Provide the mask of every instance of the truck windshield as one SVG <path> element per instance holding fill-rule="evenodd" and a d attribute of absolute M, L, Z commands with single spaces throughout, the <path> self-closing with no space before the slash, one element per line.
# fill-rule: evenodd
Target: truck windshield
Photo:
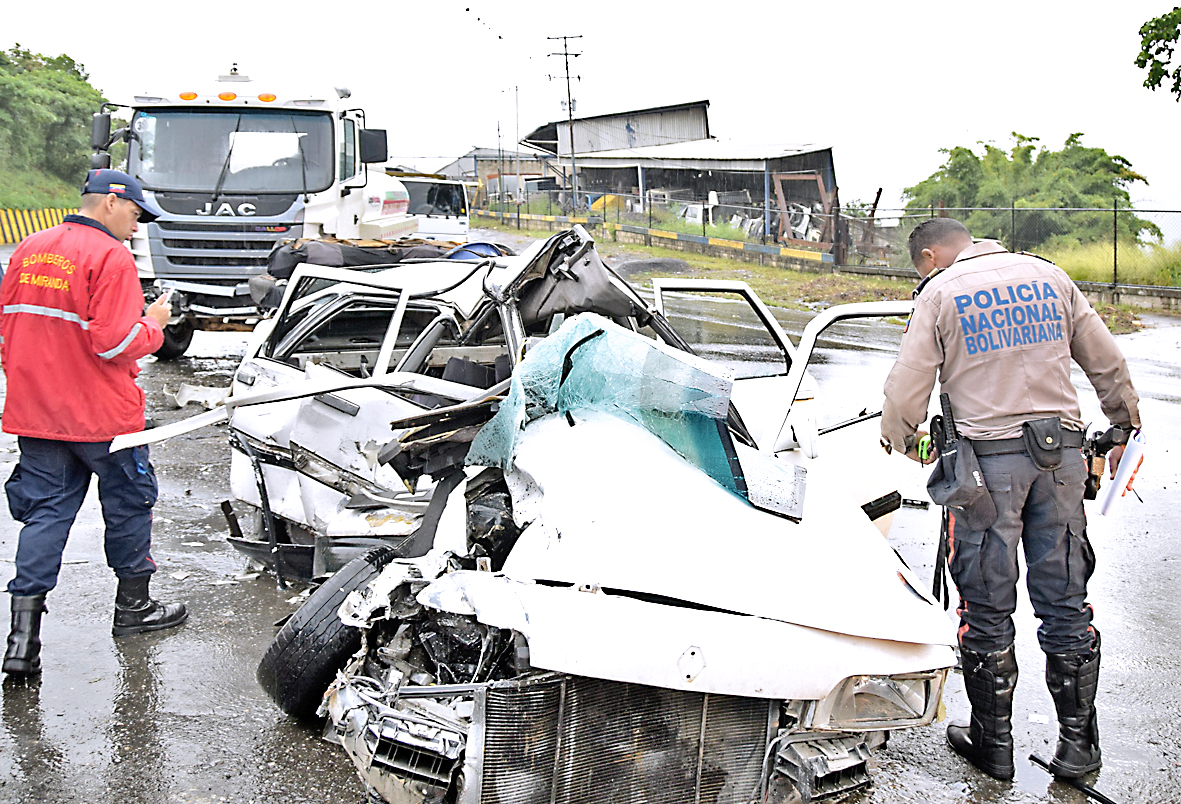
<path fill-rule="evenodd" d="M 467 214 L 462 185 L 457 183 L 429 182 L 403 177 L 399 179 L 409 193 L 409 203 L 408 210 L 411 214 L 422 215 L 460 216 Z"/>
<path fill-rule="evenodd" d="M 217 111 L 168 109 L 135 112 L 132 125 L 135 134 L 129 156 L 130 171 L 147 189 L 212 193 L 219 183 L 221 194 L 247 194 L 320 192 L 332 185 L 334 156 L 332 119 L 329 113 L 296 111 L 248 109 Z"/>

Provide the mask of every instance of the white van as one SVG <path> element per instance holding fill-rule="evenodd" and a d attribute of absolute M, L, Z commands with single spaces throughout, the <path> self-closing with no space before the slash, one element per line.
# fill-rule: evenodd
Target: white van
<path fill-rule="evenodd" d="M 409 212 L 418 222 L 417 236 L 430 240 L 467 242 L 469 235 L 469 203 L 466 185 L 462 181 L 424 176 L 398 175 L 409 194 Z"/>

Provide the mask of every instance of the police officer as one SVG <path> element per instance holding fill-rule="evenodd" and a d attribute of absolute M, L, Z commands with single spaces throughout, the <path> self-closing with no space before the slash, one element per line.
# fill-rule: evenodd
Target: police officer
<path fill-rule="evenodd" d="M 1140 426 L 1136 395 L 1125 361 L 1108 329 L 1067 275 L 1052 263 L 1030 255 L 1010 253 L 994 241 L 974 242 L 965 226 L 951 218 L 934 218 L 916 227 L 909 239 L 910 258 L 923 278 L 896 362 L 885 383 L 882 442 L 917 459 L 915 448 L 936 378 L 950 399 L 959 434 L 971 440 L 997 514 L 992 526 L 972 531 L 955 508 L 946 538 L 950 569 L 959 593 L 961 666 L 972 711 L 970 726 L 951 725 L 946 732 L 951 748 L 995 779 L 1013 778 L 1012 698 L 1019 671 L 1013 648 L 1019 546 L 1025 553 L 1028 592 L 1040 625 L 1037 638 L 1047 657 L 1046 680 L 1058 714 L 1059 737 L 1051 769 L 1056 776 L 1075 779 L 1101 766 L 1095 705 L 1101 644 L 1085 594 L 1096 560 L 1087 538 L 1083 499 L 1087 470 L 1080 450 L 1085 428 L 1070 375 L 1072 357 L 1085 371 L 1112 425 L 1131 430 Z M 1108 455 L 1113 475 L 1123 449 L 1118 447 Z"/>
<path fill-rule="evenodd" d="M 146 446 L 109 453 L 110 441 L 117 435 L 140 431 L 144 426 L 144 394 L 135 382 L 138 359 L 160 348 L 171 305 L 161 298 L 144 311 L 144 300 L 134 261 L 124 244 L 144 221 L 154 220 L 161 212 L 145 198 L 138 181 L 123 172 L 106 169 L 89 171 L 79 214 L 66 216 L 64 223 L 26 238 L 14 252 L 0 288 L 0 354 L 7 381 L 2 430 L 19 436 L 20 462 L 5 487 L 13 518 L 23 522 L 16 553 L 16 575 L 10 582 L 12 626 L 2 667 L 5 674 L 26 675 L 40 673 L 40 626 L 47 593 L 55 587 L 68 534 L 94 474 L 97 478 L 105 525 L 105 554 L 118 579 L 113 634 L 120 636 L 182 624 L 188 614 L 181 603 L 159 603 L 148 595 L 148 582 L 156 567 L 150 553 L 151 510 L 158 492 Z"/>

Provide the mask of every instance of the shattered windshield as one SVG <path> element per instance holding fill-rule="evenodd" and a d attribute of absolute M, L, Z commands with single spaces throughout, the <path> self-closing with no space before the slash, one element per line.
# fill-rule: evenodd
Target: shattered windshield
<path fill-rule="evenodd" d="M 134 135 L 129 156 L 130 171 L 148 190 L 212 192 L 218 185 L 223 193 L 277 193 L 320 192 L 333 182 L 333 126 L 330 114 L 318 112 L 246 109 L 233 111 L 177 110 L 137 111 L 131 125 Z"/>
<path fill-rule="evenodd" d="M 531 350 L 513 373 L 511 392 L 494 418 L 479 432 L 468 455 L 468 464 L 501 467 L 505 472 L 512 468 L 517 437 L 526 422 L 548 414 L 590 409 L 633 420 L 645 427 L 732 492 L 741 495 L 741 470 L 737 465 L 726 425 L 732 382 L 726 370 L 710 362 L 676 350 L 623 329 L 594 314 L 586 313 L 566 321 L 559 330 Z"/>

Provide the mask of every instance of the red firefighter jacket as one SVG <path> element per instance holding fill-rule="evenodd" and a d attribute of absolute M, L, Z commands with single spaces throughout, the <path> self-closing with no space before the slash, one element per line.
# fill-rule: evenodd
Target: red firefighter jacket
<path fill-rule="evenodd" d="M 136 361 L 163 345 L 161 325 L 143 315 L 144 299 L 133 258 L 125 246 L 96 220 L 72 214 L 59 225 L 26 238 L 14 252 L 0 287 L 0 356 L 8 387 L 1 420 L 4 433 L 63 441 L 99 442 L 144 428 L 144 394 L 135 381 L 139 369 Z"/>

